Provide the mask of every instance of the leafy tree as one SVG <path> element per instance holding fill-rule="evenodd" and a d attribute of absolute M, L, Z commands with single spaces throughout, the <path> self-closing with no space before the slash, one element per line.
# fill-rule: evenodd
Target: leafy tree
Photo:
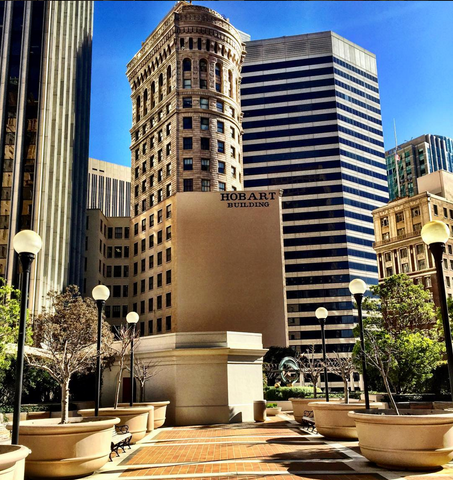
<path fill-rule="evenodd" d="M 404 330 L 426 330 L 433 326 L 435 322 L 435 308 L 429 292 L 420 284 L 414 284 L 410 277 L 405 274 L 398 274 L 387 278 L 380 284 L 375 286 L 371 286 L 370 290 L 378 299 L 375 298 L 365 297 L 363 301 L 363 309 L 367 314 L 370 319 L 376 319 L 387 330 L 397 333 Z"/>
<path fill-rule="evenodd" d="M 4 283 L 4 280 L 0 279 L 0 369 L 4 369 L 8 367 L 11 360 L 12 350 L 8 349 L 8 345 L 17 343 L 20 312 L 20 291 L 12 288 Z"/>
<path fill-rule="evenodd" d="M 397 408 L 392 396 L 392 391 L 399 393 L 408 393 L 421 388 L 423 384 L 431 377 L 434 369 L 441 358 L 442 346 L 438 340 L 438 333 L 434 327 L 434 305 L 428 292 L 420 285 L 415 285 L 407 275 L 399 274 L 388 278 L 380 285 L 369 288 L 374 294 L 379 296 L 378 300 L 366 298 L 364 302 L 365 320 L 364 319 L 365 352 L 368 368 L 379 371 L 393 408 Z M 354 347 L 353 358 L 356 368 L 361 372 L 361 347 L 358 341 Z M 358 337 L 358 326 L 354 332 Z"/>
<path fill-rule="evenodd" d="M 83 299 L 76 285 L 71 285 L 63 293 L 49 292 L 48 296 L 51 306 L 50 310 L 45 310 L 34 319 L 34 339 L 36 347 L 27 349 L 26 357 L 30 365 L 41 369 L 47 372 L 57 381 L 61 389 L 61 406 L 62 414 L 61 423 L 68 423 L 69 385 L 72 376 L 77 372 L 85 373 L 94 369 L 96 365 L 97 353 L 97 323 L 98 313 L 96 303 L 90 298 Z M 104 321 L 102 325 L 102 345 L 101 358 L 105 357 L 113 340 L 113 335 L 108 324 Z"/>

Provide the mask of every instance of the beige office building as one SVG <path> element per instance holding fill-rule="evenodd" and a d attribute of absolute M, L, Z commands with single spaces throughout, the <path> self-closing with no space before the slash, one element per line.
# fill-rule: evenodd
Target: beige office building
<path fill-rule="evenodd" d="M 439 305 L 439 298 L 433 258 L 428 247 L 423 241 L 420 234 L 422 227 L 431 220 L 441 220 L 449 225 L 451 232 L 453 232 L 453 174 L 441 170 L 418 178 L 418 194 L 392 201 L 387 205 L 373 211 L 373 217 L 376 241 L 373 245 L 377 255 L 378 263 L 379 281 L 397 273 L 406 273 L 418 283 L 422 284 L 432 292 L 435 303 Z M 453 238 L 446 245 L 446 252 L 444 256 L 444 270 L 446 290 L 449 297 L 453 296 Z"/>

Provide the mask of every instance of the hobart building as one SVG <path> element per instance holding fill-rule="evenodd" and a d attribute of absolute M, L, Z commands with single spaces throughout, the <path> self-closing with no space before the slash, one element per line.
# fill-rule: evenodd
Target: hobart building
<path fill-rule="evenodd" d="M 245 235 L 252 227 L 256 232 L 262 228 L 262 242 L 269 236 L 269 241 L 261 247 L 274 246 L 269 265 L 274 265 L 274 308 L 265 303 L 247 317 L 252 327 L 254 317 L 262 319 L 261 307 L 276 312 L 272 322 L 281 333 L 280 343 L 286 343 L 281 242 L 280 199 L 277 191 L 266 207 L 257 207 L 253 201 L 245 202 L 249 208 L 236 208 L 220 196 L 223 192 L 243 191 L 243 182 L 240 91 L 240 73 L 245 54 L 243 36 L 221 15 L 210 9 L 179 1 L 145 41 L 140 50 L 127 65 L 127 74 L 131 89 L 132 110 L 131 149 L 132 160 L 131 197 L 130 308 L 140 314 L 141 334 L 148 335 L 186 331 L 206 331 L 223 330 L 258 331 L 259 327 L 248 329 L 240 312 L 231 313 L 234 302 L 227 294 L 250 295 L 252 291 L 243 288 L 244 275 L 234 267 L 244 248 L 239 241 L 240 235 L 234 240 L 235 224 L 244 236 L 243 243 L 251 242 L 257 234 Z M 257 243 L 257 257 L 248 254 L 238 268 L 257 272 L 263 251 Z M 259 296 L 271 292 L 258 281 L 251 286 Z M 255 265 L 247 264 L 254 259 Z"/>

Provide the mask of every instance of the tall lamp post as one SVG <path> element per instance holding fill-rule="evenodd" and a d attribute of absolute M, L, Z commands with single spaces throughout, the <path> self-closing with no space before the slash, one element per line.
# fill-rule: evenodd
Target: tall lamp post
<path fill-rule="evenodd" d="M 363 326 L 362 305 L 363 296 L 367 289 L 366 283 L 361 279 L 353 279 L 349 285 L 349 289 L 355 300 L 357 304 L 358 310 L 358 314 L 360 335 L 361 349 L 363 380 L 364 390 L 366 409 L 370 409 L 369 400 L 368 382 L 367 375 L 367 371 L 365 353 L 365 347 Z"/>
<path fill-rule="evenodd" d="M 139 319 L 139 315 L 135 312 L 129 312 L 126 317 L 126 322 L 130 325 L 131 329 L 131 346 L 130 371 L 131 387 L 131 391 L 130 406 L 133 407 L 134 393 L 134 385 L 135 381 L 134 372 L 134 346 L 135 328 L 137 323 Z"/>
<path fill-rule="evenodd" d="M 102 312 L 106 302 L 110 295 L 110 290 L 106 286 L 102 285 L 98 285 L 92 289 L 92 297 L 96 302 L 98 310 L 98 320 L 97 343 L 97 352 L 96 375 L 95 403 L 95 416 L 99 416 L 100 395 L 101 373 L 101 346 L 102 324 Z"/>
<path fill-rule="evenodd" d="M 448 368 L 451 395 L 453 400 L 453 353 L 451 333 L 444 279 L 442 262 L 445 249 L 445 244 L 450 236 L 450 231 L 448 225 L 440 221 L 430 221 L 421 229 L 421 235 L 424 242 L 428 245 L 433 256 L 436 268 L 436 272 L 444 333 L 446 347 Z"/>
<path fill-rule="evenodd" d="M 319 322 L 321 327 L 322 342 L 323 356 L 324 368 L 325 390 L 326 402 L 329 402 L 328 381 L 326 361 L 326 354 L 325 333 L 324 329 L 328 313 L 327 309 L 323 307 L 320 307 L 316 310 L 315 315 Z"/>
<path fill-rule="evenodd" d="M 26 333 L 26 315 L 28 298 L 31 267 L 33 260 L 42 247 L 42 241 L 40 236 L 35 232 L 31 230 L 22 230 L 13 237 L 13 248 L 18 254 L 22 269 L 20 284 L 21 298 L 18 342 L 17 351 L 16 367 L 15 390 L 12 437 L 11 443 L 17 445 L 19 442 L 19 429 L 23 378 L 24 358 L 24 349 Z"/>

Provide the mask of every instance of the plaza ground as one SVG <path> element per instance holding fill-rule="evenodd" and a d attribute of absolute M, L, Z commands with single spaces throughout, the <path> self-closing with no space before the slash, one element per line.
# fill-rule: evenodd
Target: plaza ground
<path fill-rule="evenodd" d="M 247 423 L 223 425 L 178 427 L 158 429 L 89 478 L 95 480 L 125 479 L 130 480 L 162 479 L 169 480 L 293 480 L 297 479 L 328 480 L 394 480 L 398 479 L 419 480 L 453 480 L 453 464 L 435 472 L 405 472 L 389 471 L 375 466 L 361 456 L 357 441 L 330 441 L 319 435 L 307 433 L 289 414 L 282 414 L 277 417 L 270 417 L 266 423 Z"/>

